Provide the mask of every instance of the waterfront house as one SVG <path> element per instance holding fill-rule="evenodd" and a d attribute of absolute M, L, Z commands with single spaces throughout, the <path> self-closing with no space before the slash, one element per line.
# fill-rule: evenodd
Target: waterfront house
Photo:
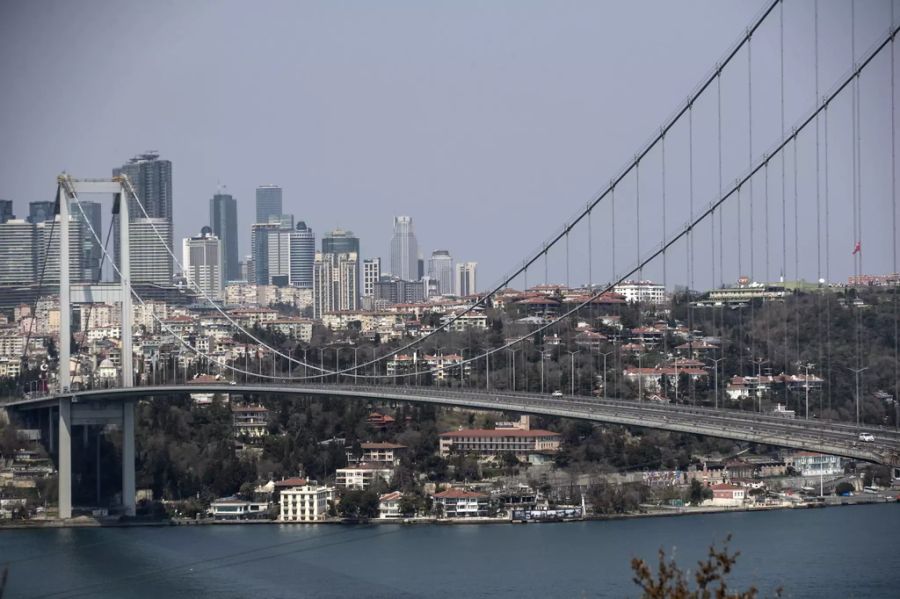
<path fill-rule="evenodd" d="M 334 500 L 334 487 L 305 484 L 303 485 L 286 488 L 280 491 L 279 502 L 279 514 L 278 521 L 283 522 L 314 522 L 326 519 L 329 506 Z"/>
<path fill-rule="evenodd" d="M 487 494 L 452 488 L 432 495 L 434 503 L 441 506 L 444 517 L 451 518 L 482 517 L 488 517 L 489 498 Z"/>
<path fill-rule="evenodd" d="M 710 505 L 721 507 L 739 507 L 743 505 L 746 495 L 745 489 L 741 486 L 725 483 L 715 484 L 710 487 L 713 493 L 713 497 L 709 502 Z"/>
<path fill-rule="evenodd" d="M 258 519 L 267 517 L 268 513 L 268 504 L 264 502 L 259 503 L 247 501 L 233 496 L 214 500 L 210 506 L 209 513 L 215 520 L 235 520 Z"/>
<path fill-rule="evenodd" d="M 384 494 L 379 497 L 379 519 L 394 519 L 402 517 L 400 510 L 400 502 L 402 495 L 398 490 L 390 493 Z"/>

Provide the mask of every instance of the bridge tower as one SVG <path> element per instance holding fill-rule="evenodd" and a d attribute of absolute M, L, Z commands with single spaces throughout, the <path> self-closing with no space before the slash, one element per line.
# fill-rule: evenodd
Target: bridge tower
<path fill-rule="evenodd" d="M 78 294 L 78 301 L 92 301 L 92 287 L 72 287 L 70 277 L 69 218 L 80 215 L 79 194 L 110 194 L 114 197 L 113 213 L 118 212 L 121 248 L 118 269 L 120 276 L 117 297 L 121 306 L 121 387 L 133 387 L 133 313 L 130 286 L 130 254 L 128 193 L 131 187 L 124 175 L 109 179 L 76 180 L 64 173 L 58 177 L 58 202 L 60 246 L 60 276 L 59 281 L 60 329 L 58 383 L 61 396 L 58 408 L 58 452 L 59 490 L 58 501 L 60 518 L 72 518 L 72 485 L 71 436 L 73 423 L 86 424 L 106 423 L 111 421 L 121 423 L 123 436 L 122 477 L 122 501 L 126 515 L 135 515 L 134 400 L 122 402 L 120 413 L 111 415 L 107 413 L 97 414 L 95 410 L 88 411 L 77 403 L 71 388 L 70 353 L 72 291 Z M 91 230 L 98 239 L 101 233 Z M 75 206 L 70 205 L 70 200 L 74 200 Z"/>

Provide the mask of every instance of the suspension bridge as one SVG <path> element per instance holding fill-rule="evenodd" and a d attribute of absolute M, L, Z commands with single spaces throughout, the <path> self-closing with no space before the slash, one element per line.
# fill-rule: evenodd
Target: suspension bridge
<path fill-rule="evenodd" d="M 203 350 L 149 310 L 156 323 L 182 351 L 213 365 L 235 383 L 135 384 L 134 360 L 122 359 L 117 384 L 105 389 L 73 389 L 70 344 L 61 341 L 55 383 L 45 395 L 17 398 L 5 406 L 30 418 L 40 411 L 59 454 L 59 517 L 71 517 L 71 446 L 72 426 L 113 422 L 123 429 L 123 502 L 126 513 L 135 513 L 134 405 L 137 400 L 200 392 L 359 398 L 366 401 L 402 401 L 564 417 L 681 432 L 808 450 L 900 467 L 900 433 L 863 419 L 861 381 L 867 375 L 900 398 L 900 303 L 896 281 L 886 295 L 892 307 L 893 356 L 874 356 L 863 334 L 866 304 L 840 287 L 850 316 L 839 325 L 853 329 L 851 352 L 834 352 L 833 277 L 847 276 L 858 285 L 870 270 L 897 273 L 895 42 L 898 25 L 892 4 L 884 6 L 886 28 L 858 23 L 856 2 L 820 14 L 819 2 L 769 2 L 708 73 L 605 186 L 494 285 L 434 329 L 367 361 L 325 368 L 266 343 L 198 287 L 197 291 L 232 329 L 288 367 L 288 372 L 257 373 Z M 756 323 L 761 303 L 752 299 L 728 306 L 739 315 L 740 339 L 707 369 L 716 378 L 715 407 L 700 404 L 694 396 L 670 403 L 648 401 L 640 389 L 635 399 L 609 399 L 604 354 L 603 395 L 577 395 L 574 391 L 563 397 L 506 388 L 490 372 L 545 335 L 567 329 L 624 281 L 654 277 L 668 289 L 680 287 L 685 298 L 688 356 L 702 341 L 699 325 L 724 325 L 725 305 L 695 291 L 700 286 L 724 290 L 727 282 L 741 280 L 746 294 L 777 283 L 783 304 L 778 325 Z M 76 179 L 65 173 L 58 178 L 60 331 L 71 334 L 71 304 L 89 301 L 89 292 L 69 282 L 69 217 L 81 216 L 119 278 L 118 297 L 121 307 L 121 356 L 134 356 L 133 302 L 147 304 L 131 285 L 129 254 L 129 202 L 146 218 L 145 208 L 126 175 L 106 180 Z M 453 365 L 455 369 L 477 368 L 485 374 L 481 390 L 409 385 L 423 376 L 444 374 L 444 367 L 415 367 L 400 373 L 387 373 L 387 361 L 425 346 L 468 314 L 492 308 L 505 290 L 562 281 L 566 289 L 579 288 L 580 296 L 521 335 L 494 343 Z M 851 422 L 820 418 L 795 419 L 719 407 L 719 374 L 751 374 L 765 362 L 785 375 L 800 376 L 808 392 L 813 361 L 823 375 L 829 404 L 854 406 Z M 82 210 L 79 197 L 89 194 L 111 195 L 120 220 L 121 258 L 115 262 Z M 808 295 L 818 308 L 815 328 L 801 331 L 798 309 L 802 286 L 787 283 L 814 280 Z M 663 309 L 638 303 L 638 322 L 666 314 Z M 854 378 L 854 397 L 841 396 L 835 381 Z M 848 48 L 839 61 L 832 50 L 840 42 Z M 645 348 L 623 360 L 640 364 Z M 862 430 L 874 433 L 875 442 L 860 442 Z M 183 270 L 174 250 L 165 245 L 176 265 Z M 877 363 L 879 371 L 863 374 Z"/>

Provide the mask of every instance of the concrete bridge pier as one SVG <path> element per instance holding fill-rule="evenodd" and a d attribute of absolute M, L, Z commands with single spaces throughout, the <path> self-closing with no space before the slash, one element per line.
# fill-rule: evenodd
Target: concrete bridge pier
<path fill-rule="evenodd" d="M 121 428 L 123 437 L 122 450 L 122 505 L 125 515 L 133 517 L 136 513 L 135 447 L 135 431 L 134 422 L 135 400 L 124 401 L 118 406 L 110 402 L 73 403 L 72 398 L 66 397 L 59 400 L 58 433 L 57 441 L 58 453 L 58 494 L 59 518 L 67 519 L 72 517 L 72 429 L 74 425 L 82 426 L 86 436 L 90 425 L 118 424 Z M 98 483 L 99 481 L 99 445 L 98 447 Z"/>
<path fill-rule="evenodd" d="M 66 397 L 59 400 L 58 445 L 58 517 L 62 519 L 68 519 L 72 517 L 72 483 L 71 428 L 72 424 L 71 415 L 71 398 Z"/>
<path fill-rule="evenodd" d="M 127 516 L 134 516 L 136 512 L 135 454 L 134 410 L 135 405 L 134 399 L 122 403 L 123 410 L 122 421 L 123 443 L 122 468 L 122 500 L 124 511 Z"/>

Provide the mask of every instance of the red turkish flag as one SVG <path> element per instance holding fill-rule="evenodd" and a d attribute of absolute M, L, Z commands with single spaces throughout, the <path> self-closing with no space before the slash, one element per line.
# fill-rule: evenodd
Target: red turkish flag
<path fill-rule="evenodd" d="M 861 242 L 857 241 L 855 244 L 853 251 L 851 255 L 855 255 L 860 252 L 861 252 Z"/>

